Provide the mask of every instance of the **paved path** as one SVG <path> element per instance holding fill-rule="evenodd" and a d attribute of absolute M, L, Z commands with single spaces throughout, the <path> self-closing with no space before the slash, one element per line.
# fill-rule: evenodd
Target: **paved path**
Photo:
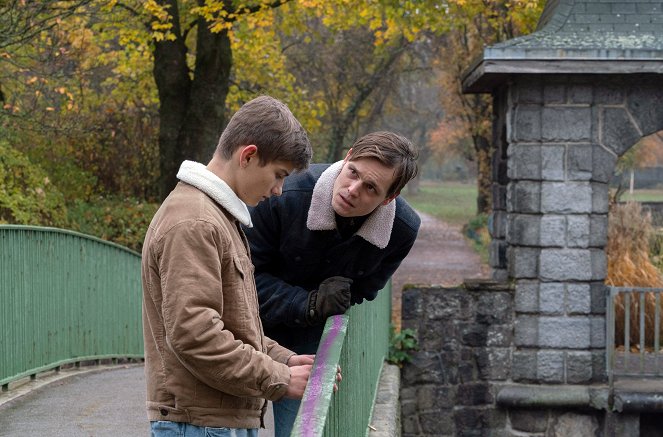
<path fill-rule="evenodd" d="M 145 387 L 144 368 L 142 364 L 132 364 L 83 368 L 80 370 L 65 370 L 57 374 L 53 373 L 42 375 L 34 382 L 30 382 L 11 391 L 0 395 L 0 436 L 73 437 L 118 437 L 149 436 L 149 428 L 145 408 Z M 266 420 L 267 429 L 259 430 L 260 437 L 273 436 L 273 420 L 270 412 Z"/>
<path fill-rule="evenodd" d="M 149 430 L 145 410 L 145 387 L 143 365 L 121 365 L 76 371 L 63 371 L 58 375 L 42 375 L 35 381 L 0 395 L 0 436 L 96 437 L 116 437 L 149 436 Z M 464 278 L 477 277 L 486 274 L 485 266 L 481 266 L 479 258 L 471 249 L 462 235 L 459 228 L 450 226 L 422 213 L 422 226 L 415 245 L 394 276 L 394 310 L 400 317 L 400 291 L 404 283 L 450 285 L 460 284 Z M 273 424 L 270 407 L 266 430 L 260 430 L 260 437 L 273 436 Z"/>
<path fill-rule="evenodd" d="M 27 383 L 37 387 L 14 399 L 6 402 L 7 397 L 17 394 L 11 391 L 0 396 L 0 402 L 5 401 L 0 407 L 0 436 L 94 437 L 99 436 L 149 436 L 149 430 L 144 407 L 145 389 L 143 366 L 134 364 L 126 366 L 120 365 L 100 367 L 96 371 L 91 368 L 75 371 L 63 371 L 58 375 L 54 374 L 40 376 L 39 381 Z M 24 392 L 26 387 L 18 387 L 12 391 Z"/>
<path fill-rule="evenodd" d="M 424 213 L 418 213 L 422 220 L 417 239 L 411 251 L 392 277 L 393 299 L 393 324 L 400 327 L 401 315 L 400 311 L 402 287 L 407 284 L 425 284 L 440 285 L 449 287 L 461 284 L 464 279 L 486 277 L 490 277 L 490 270 L 488 266 L 481 263 L 480 257 L 471 247 L 462 233 L 460 226 L 453 226 L 439 220 L 434 217 Z"/>

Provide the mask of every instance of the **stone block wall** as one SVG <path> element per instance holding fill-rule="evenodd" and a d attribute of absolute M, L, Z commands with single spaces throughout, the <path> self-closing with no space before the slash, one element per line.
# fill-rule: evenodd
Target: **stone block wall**
<path fill-rule="evenodd" d="M 618 158 L 642 137 L 663 129 L 663 89 L 655 76 L 528 75 L 516 78 L 493 91 L 494 111 L 493 136 L 493 212 L 489 223 L 491 235 L 490 261 L 496 283 L 468 284 L 459 288 L 416 288 L 403 292 L 403 327 L 417 330 L 422 347 L 402 370 L 402 406 L 403 436 L 499 436 L 638 435 L 638 416 L 614 416 L 605 387 L 606 257 L 610 181 Z"/>
<path fill-rule="evenodd" d="M 559 384 L 588 383 L 605 380 L 605 342 L 606 254 L 609 200 L 609 184 L 617 159 L 641 138 L 663 128 L 663 89 L 655 79 L 646 76 L 601 78 L 574 75 L 540 76 L 525 77 L 494 92 L 494 120 L 493 139 L 496 149 L 493 159 L 493 211 L 490 230 L 493 238 L 490 254 L 496 280 L 515 279 L 513 376 L 514 381 Z"/>
<path fill-rule="evenodd" d="M 425 435 L 446 436 L 463 436 L 484 435 L 483 431 L 504 429 L 506 422 L 505 414 L 494 408 L 495 400 L 493 382 L 506 381 L 510 378 L 511 358 L 511 346 L 513 339 L 513 291 L 506 285 L 493 284 L 476 290 L 461 288 L 417 288 L 404 290 L 402 305 L 402 327 L 416 330 L 421 349 L 413 354 L 413 362 L 402 368 L 401 408 L 404 437 Z"/>
<path fill-rule="evenodd" d="M 663 416 L 659 414 L 648 417 L 632 411 L 619 414 L 614 411 L 608 385 L 600 383 L 558 384 L 558 380 L 584 381 L 594 372 L 591 357 L 581 352 L 564 352 L 569 356 L 560 356 L 554 352 L 544 351 L 517 358 L 523 352 L 514 347 L 517 334 L 514 328 L 516 309 L 515 291 L 508 284 L 473 282 L 457 288 L 421 287 L 404 290 L 402 304 L 403 328 L 415 329 L 419 340 L 420 349 L 412 353 L 412 361 L 401 368 L 401 420 L 403 437 L 421 436 L 436 437 L 484 436 L 501 437 L 558 437 L 581 436 L 604 437 L 647 437 L 656 436 Z M 559 369 L 564 369 L 564 362 L 568 362 L 568 374 L 559 374 Z M 648 408 L 657 408 L 658 402 L 655 398 Z M 538 383 L 527 383 L 522 381 L 537 381 L 547 379 Z"/>

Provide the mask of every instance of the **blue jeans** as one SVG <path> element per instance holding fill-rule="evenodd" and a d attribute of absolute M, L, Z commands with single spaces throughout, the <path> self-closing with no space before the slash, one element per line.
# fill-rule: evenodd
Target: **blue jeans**
<path fill-rule="evenodd" d="M 292 430 L 298 411 L 301 401 L 292 399 L 282 399 L 273 403 L 274 422 L 275 432 L 275 437 L 290 437 Z"/>
<path fill-rule="evenodd" d="M 258 437 L 258 429 L 226 428 L 202 427 L 193 425 L 188 423 L 184 423 L 167 421 L 151 421 L 151 437 Z"/>

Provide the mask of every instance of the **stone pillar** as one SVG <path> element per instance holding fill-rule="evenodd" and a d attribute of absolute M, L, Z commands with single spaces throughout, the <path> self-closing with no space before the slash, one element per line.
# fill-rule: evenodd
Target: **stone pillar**
<path fill-rule="evenodd" d="M 492 138 L 494 149 L 492 160 L 492 211 L 489 223 L 489 229 L 491 237 L 490 254 L 490 265 L 493 271 L 493 280 L 505 282 L 508 278 L 506 251 L 507 245 L 506 239 L 507 197 L 508 174 L 507 167 L 507 148 L 508 144 L 506 138 L 506 105 L 507 89 L 503 87 L 493 95 L 493 117 L 494 117 Z"/>
<path fill-rule="evenodd" d="M 642 137 L 663 128 L 663 92 L 655 82 L 644 77 L 639 81 L 616 78 L 600 80 L 583 76 L 534 76 L 514 82 L 506 93 L 506 136 L 508 143 L 505 243 L 508 275 L 516 282 L 515 303 L 516 313 L 512 377 L 515 382 L 531 382 L 553 384 L 578 384 L 605 380 L 605 300 L 606 254 L 608 215 L 608 186 L 617 159 Z"/>

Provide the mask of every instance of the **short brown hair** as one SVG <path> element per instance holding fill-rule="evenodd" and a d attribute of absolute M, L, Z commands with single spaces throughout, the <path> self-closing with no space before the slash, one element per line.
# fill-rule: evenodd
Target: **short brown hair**
<path fill-rule="evenodd" d="M 417 175 L 418 171 L 418 164 L 417 164 L 418 152 L 412 143 L 405 137 L 395 133 L 386 131 L 377 131 L 379 132 L 370 133 L 358 139 L 353 145 L 350 153 L 349 160 L 353 161 L 365 158 L 371 158 L 376 159 L 385 166 L 395 169 L 395 179 L 388 191 L 387 197 L 398 194 L 403 187 L 413 178 Z"/>
<path fill-rule="evenodd" d="M 284 103 L 272 97 L 264 95 L 256 98 L 243 105 L 232 117 L 220 137 L 216 152 L 226 159 L 230 159 L 232 155 L 239 147 L 252 144 L 257 146 L 259 162 L 263 166 L 274 161 L 282 161 L 291 163 L 299 170 L 307 168 L 312 156 L 312 148 L 305 130 Z"/>

